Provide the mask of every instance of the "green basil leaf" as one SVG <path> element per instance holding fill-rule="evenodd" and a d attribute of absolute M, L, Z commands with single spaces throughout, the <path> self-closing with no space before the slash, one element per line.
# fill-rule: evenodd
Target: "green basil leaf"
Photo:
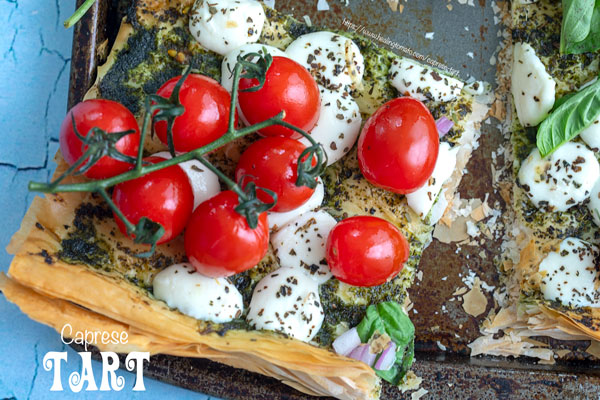
<path fill-rule="evenodd" d="M 414 361 L 414 340 L 411 340 L 407 347 L 400 349 L 396 352 L 396 363 L 388 370 L 384 371 L 375 369 L 377 376 L 394 385 L 399 385 L 406 374 L 408 372 Z"/>
<path fill-rule="evenodd" d="M 560 50 L 564 54 L 570 44 L 583 41 L 587 37 L 590 32 L 592 16 L 595 4 L 595 0 L 563 0 L 562 4 L 563 8 L 563 17 L 561 31 L 561 37 Z"/>
<path fill-rule="evenodd" d="M 596 0 L 596 4 L 591 19 L 590 30 L 588 35 L 583 40 L 566 44 L 565 51 L 566 54 L 578 54 L 597 51 L 600 47 L 600 0 Z"/>
<path fill-rule="evenodd" d="M 550 113 L 554 112 L 557 109 L 563 104 L 570 98 L 576 94 L 576 92 L 571 92 L 573 93 L 569 93 L 555 100 L 555 102 L 552 109 Z"/>
<path fill-rule="evenodd" d="M 551 153 L 561 145 L 575 138 L 578 134 L 589 126 L 600 114 L 600 79 L 581 90 L 568 98 L 547 117 L 539 126 L 536 140 L 538 149 L 542 157 L 544 157 Z"/>
<path fill-rule="evenodd" d="M 411 320 L 404 312 L 399 304 L 395 302 L 385 302 L 377 304 L 377 310 L 382 319 L 386 329 L 386 332 L 395 343 L 400 347 L 406 346 L 414 338 L 415 330 Z"/>
<path fill-rule="evenodd" d="M 395 385 L 398 385 L 411 366 L 414 360 L 414 337 L 415 329 L 410 319 L 404 312 L 399 304 L 395 302 L 384 302 L 376 305 L 372 305 L 367 308 L 366 316 L 357 327 L 357 331 L 362 342 L 366 343 L 376 331 L 387 334 L 394 342 L 397 346 L 396 357 L 396 361 L 394 365 L 391 369 L 384 371 L 374 369 L 379 377 Z"/>
<path fill-rule="evenodd" d="M 362 343 L 366 343 L 377 330 L 381 333 L 386 333 L 385 327 L 383 321 L 380 316 L 375 305 L 372 305 L 367 308 L 366 315 L 361 322 L 357 327 L 357 332 L 360 338 Z"/>

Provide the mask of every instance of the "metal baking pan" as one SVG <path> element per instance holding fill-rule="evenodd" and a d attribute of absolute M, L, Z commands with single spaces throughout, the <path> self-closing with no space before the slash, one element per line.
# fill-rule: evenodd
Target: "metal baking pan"
<path fill-rule="evenodd" d="M 500 248 L 500 243 L 488 240 L 482 247 L 464 247 L 458 252 L 456 246 L 434 241 L 425 252 L 420 265 L 424 277 L 410 289 L 410 297 L 418 313 L 409 313 L 416 327 L 417 347 L 415 373 L 423 378 L 422 386 L 429 391 L 429 398 L 451 398 L 580 399 L 597 397 L 600 390 L 600 367 L 582 354 L 589 342 L 558 342 L 545 339 L 553 345 L 573 350 L 566 361 L 559 361 L 554 365 L 541 365 L 530 359 L 511 359 L 487 357 L 470 358 L 466 345 L 479 336 L 479 325 L 494 303 L 488 292 L 488 310 L 477 318 L 466 315 L 458 302 L 447 302 L 456 288 L 464 285 L 461 279 L 472 270 L 491 286 L 499 286 L 498 277 L 493 261 Z M 421 58 L 421 62 L 440 65 L 466 81 L 471 77 L 494 84 L 496 69 L 490 62 L 500 41 L 491 1 L 484 0 L 460 2 L 448 0 L 415 0 L 400 2 L 403 10 L 393 12 L 385 0 L 350 0 L 349 6 L 338 0 L 329 0 L 330 11 L 317 11 L 316 1 L 276 0 L 275 7 L 300 19 L 307 15 L 313 24 L 341 30 L 357 29 L 400 54 Z M 145 373 L 149 377 L 218 397 L 233 399 L 305 399 L 309 397 L 273 379 L 206 360 L 157 355 L 152 357 Z M 99 0 L 74 30 L 69 97 L 69 108 L 79 101 L 94 81 L 96 68 L 106 55 L 101 44 L 108 39 L 110 47 L 129 2 L 122 0 Z M 484 124 L 479 146 L 467 167 L 469 173 L 464 177 L 459 189 L 462 198 L 483 198 L 489 193 L 489 204 L 502 200 L 492 189 L 490 164 L 491 154 L 502 142 L 503 138 L 493 124 Z M 384 385 L 381 399 L 400 399 L 410 396 L 389 385 Z M 479 255 L 483 248 L 485 257 Z"/>

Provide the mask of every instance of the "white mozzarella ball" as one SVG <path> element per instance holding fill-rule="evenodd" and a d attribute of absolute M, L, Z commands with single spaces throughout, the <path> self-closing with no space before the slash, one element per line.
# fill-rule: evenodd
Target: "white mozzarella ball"
<path fill-rule="evenodd" d="M 431 176 L 424 186 L 413 192 L 406 195 L 408 204 L 421 218 L 425 218 L 432 208 L 444 183 L 449 179 L 454 171 L 458 151 L 458 147 L 451 148 L 448 143 L 444 142 L 439 145 L 439 152 L 435 167 Z"/>
<path fill-rule="evenodd" d="M 174 264 L 158 273 L 153 280 L 153 294 L 157 299 L 165 301 L 169 307 L 177 309 L 182 313 L 198 319 L 221 323 L 230 321 L 241 316 L 243 311 L 243 301 L 242 296 L 235 286 L 224 278 L 210 278 L 199 274 L 190 264 Z"/>
<path fill-rule="evenodd" d="M 307 212 L 294 219 L 271 236 L 271 242 L 281 267 L 303 269 L 319 283 L 323 283 L 330 279 L 332 275 L 326 260 L 326 245 L 329 234 L 337 222 L 330 214 L 322 210 L 314 212 Z"/>
<path fill-rule="evenodd" d="M 253 328 L 281 332 L 301 341 L 309 342 L 317 333 L 323 323 L 324 313 L 319 299 L 318 283 L 302 270 L 291 268 L 279 268 L 259 281 L 254 290 L 246 319 Z"/>
<path fill-rule="evenodd" d="M 233 71 L 237 62 L 238 56 L 242 56 L 249 53 L 258 53 L 263 55 L 263 48 L 265 48 L 270 55 L 274 57 L 276 56 L 287 57 L 287 55 L 282 51 L 272 46 L 256 43 L 246 44 L 228 53 L 224 58 L 222 62 L 221 75 L 221 84 L 227 91 L 231 92 L 233 84 Z"/>
<path fill-rule="evenodd" d="M 564 144 L 548 156 L 542 159 L 537 148 L 533 150 L 521 166 L 518 177 L 521 185 L 535 206 L 550 211 L 565 211 L 571 207 L 581 203 L 589 197 L 592 189 L 600 175 L 600 167 L 593 153 L 584 144 L 569 142 Z"/>
<path fill-rule="evenodd" d="M 596 152 L 600 151 L 600 115 L 591 125 L 580 133 L 581 138 L 592 150 Z"/>
<path fill-rule="evenodd" d="M 328 157 L 328 166 L 342 158 L 354 145 L 359 136 L 362 119 L 358 105 L 354 100 L 347 92 L 337 91 L 333 91 L 320 86 L 321 105 L 319 118 L 315 126 L 310 132 L 311 137 L 316 141 L 322 144 L 325 151 Z M 303 137 L 300 141 L 308 147 L 310 144 L 309 140 Z"/>
<path fill-rule="evenodd" d="M 268 218 L 269 228 L 272 230 L 276 230 L 285 225 L 302 214 L 320 207 L 324 198 L 324 186 L 321 178 L 318 178 L 318 183 L 311 197 L 303 204 L 298 208 L 285 212 L 268 212 Z"/>
<path fill-rule="evenodd" d="M 541 286 L 541 290 L 546 300 L 559 302 L 568 307 L 600 307 L 600 291 L 595 289 L 598 282 L 599 276 L 596 262 L 599 254 L 597 247 L 591 244 L 576 238 L 567 238 L 562 241 L 558 252 L 550 252 L 539 265 L 539 270 L 543 275 Z"/>
<path fill-rule="evenodd" d="M 177 164 L 183 169 L 187 176 L 193 191 L 194 197 L 194 209 L 203 202 L 213 197 L 221 191 L 219 180 L 216 174 L 209 170 L 197 160 L 192 160 Z M 172 159 L 170 152 L 160 152 L 153 155 L 167 159 Z"/>
<path fill-rule="evenodd" d="M 410 96 L 422 101 L 430 100 L 446 102 L 454 99 L 459 96 L 464 85 L 462 81 L 449 76 L 440 74 L 431 68 L 423 66 L 414 61 L 404 58 L 395 58 L 392 62 L 390 70 L 391 84 L 403 95 L 409 94 Z"/>
<path fill-rule="evenodd" d="M 588 204 L 588 208 L 592 215 L 594 221 L 597 226 L 600 227 L 600 178 L 595 184 L 592 189 L 590 196 L 590 200 Z"/>
<path fill-rule="evenodd" d="M 542 122 L 548 115 L 554 104 L 556 83 L 547 72 L 544 65 L 536 54 L 534 49 L 528 43 L 516 43 L 514 47 L 512 76 L 511 81 L 511 89 L 518 117 L 521 124 L 526 127 L 531 126 L 535 126 Z"/>
<path fill-rule="evenodd" d="M 320 31 L 300 36 L 287 47 L 286 52 L 288 56 L 308 69 L 315 78 L 318 84 L 333 90 L 339 90 L 362 80 L 364 69 L 364 59 L 357 45 L 349 38 L 327 31 Z"/>
<path fill-rule="evenodd" d="M 189 14 L 189 28 L 192 35 L 202 46 L 221 55 L 224 55 L 244 44 L 256 42 L 259 38 L 265 22 L 265 15 L 262 5 L 257 0 L 196 0 Z"/>

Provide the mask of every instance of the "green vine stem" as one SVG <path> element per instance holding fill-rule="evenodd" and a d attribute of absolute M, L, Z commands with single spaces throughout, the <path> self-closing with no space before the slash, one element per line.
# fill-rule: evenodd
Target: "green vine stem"
<path fill-rule="evenodd" d="M 29 190 L 44 193 L 71 192 L 95 192 L 100 189 L 107 189 L 120 183 L 138 178 L 152 172 L 195 159 L 213 151 L 232 141 L 264 128 L 283 122 L 280 118 L 282 114 L 252 126 L 228 132 L 213 142 L 190 152 L 179 155 L 178 156 L 155 164 L 147 165 L 143 165 L 142 159 L 135 164 L 141 165 L 139 170 L 133 169 L 129 171 L 113 177 L 101 180 L 84 182 L 82 183 L 53 185 L 53 183 L 33 182 L 29 182 Z"/>
<path fill-rule="evenodd" d="M 311 144 L 301 155 L 298 162 L 298 178 L 296 185 L 300 186 L 304 185 L 315 188 L 317 176 L 321 174 L 326 165 L 327 157 L 322 147 L 307 132 L 284 121 L 284 112 L 259 123 L 239 129 L 235 128 L 235 115 L 240 78 L 258 79 L 259 85 L 247 89 L 251 91 L 259 90 L 264 83 L 267 71 L 273 59 L 264 49 L 264 56 L 254 52 L 239 57 L 233 72 L 233 80 L 228 129 L 220 138 L 202 147 L 180 155 L 175 155 L 172 140 L 171 128 L 175 119 L 185 111 L 179 100 L 179 90 L 192 68 L 188 67 L 174 89 L 169 100 L 153 94 L 145 98 L 145 113 L 141 129 L 139 150 L 136 158 L 129 157 L 125 160 L 136 166 L 129 171 L 106 179 L 67 184 L 60 183 L 68 174 L 72 173 L 88 159 L 99 159 L 100 150 L 92 151 L 92 145 L 115 158 L 123 158 L 127 156 L 116 152 L 115 146 L 117 139 L 96 128 L 92 128 L 87 136 L 77 136 L 90 147 L 70 168 L 57 179 L 51 183 L 29 182 L 29 191 L 48 193 L 69 192 L 91 192 L 98 193 L 125 225 L 128 233 L 134 237 L 134 242 L 152 245 L 151 251 L 137 256 L 148 256 L 152 254 L 158 241 L 164 232 L 162 226 L 144 217 L 135 225 L 128 220 L 110 198 L 107 190 L 116 185 L 177 164 L 196 159 L 216 174 L 239 196 L 240 203 L 235 210 L 246 218 L 250 227 L 255 228 L 258 222 L 258 215 L 274 206 L 277 200 L 276 194 L 268 189 L 258 187 L 252 182 L 244 185 L 243 180 L 237 184 L 216 168 L 202 156 L 215 150 L 230 142 L 273 125 L 280 125 L 296 131 L 308 139 Z M 143 162 L 143 147 L 148 131 L 152 126 L 153 119 L 166 121 L 169 134 L 169 148 L 173 158 L 154 164 Z M 265 192 L 274 200 L 270 203 L 264 203 L 257 198 L 257 189 Z M 313 157 L 317 158 L 317 165 L 312 165 Z M 258 61 L 254 63 L 249 60 L 258 57 Z M 120 132 L 120 137 L 131 132 Z M 85 166 L 92 166 L 89 161 Z"/>
<path fill-rule="evenodd" d="M 87 0 L 74 12 L 75 13 L 71 16 L 66 20 L 65 20 L 63 24 L 65 28 L 69 28 L 76 24 L 87 12 L 92 6 L 96 0 Z"/>

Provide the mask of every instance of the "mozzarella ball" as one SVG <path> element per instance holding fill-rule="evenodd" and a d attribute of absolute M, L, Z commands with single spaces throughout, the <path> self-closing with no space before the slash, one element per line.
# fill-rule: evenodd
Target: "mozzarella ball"
<path fill-rule="evenodd" d="M 592 189 L 590 196 L 590 200 L 588 204 L 588 208 L 592 215 L 594 221 L 597 226 L 600 227 L 600 178 L 595 184 Z"/>
<path fill-rule="evenodd" d="M 299 37 L 289 45 L 285 52 L 294 60 L 307 68 L 315 78 L 318 84 L 333 90 L 339 90 L 361 81 L 364 70 L 364 59 L 357 45 L 350 39 L 343 36 L 326 31 L 321 31 L 303 35 Z"/>
<path fill-rule="evenodd" d="M 511 83 L 511 89 L 515 106 L 520 123 L 525 127 L 538 125 L 547 117 L 555 102 L 555 90 L 556 84 L 552 77 L 547 73 L 544 65 L 536 54 L 534 49 L 528 43 L 516 43 L 514 47 L 513 64 Z"/>
<path fill-rule="evenodd" d="M 600 151 L 600 115 L 591 125 L 580 133 L 581 138 L 592 150 L 596 152 Z"/>
<path fill-rule="evenodd" d="M 456 159 L 458 151 L 458 147 L 451 148 L 448 143 L 444 142 L 439 145 L 439 153 L 434 170 L 431 176 L 424 186 L 420 188 L 416 191 L 406 195 L 408 205 L 423 219 L 427 216 L 432 208 L 444 183 L 450 178 L 454 171 L 456 164 Z"/>
<path fill-rule="evenodd" d="M 457 98 L 460 94 L 464 84 L 462 81 L 449 76 L 440 74 L 431 68 L 423 66 L 411 60 L 404 58 L 395 58 L 392 62 L 390 70 L 391 84 L 403 95 L 409 94 L 410 96 L 422 101 L 430 100 L 446 102 Z"/>
<path fill-rule="evenodd" d="M 265 20 L 265 15 L 262 5 L 256 0 L 196 0 L 189 14 L 189 28 L 192 35 L 202 46 L 221 55 L 225 55 L 231 51 L 247 43 L 254 43 L 259 39 Z"/>
<path fill-rule="evenodd" d="M 332 275 L 326 260 L 326 245 L 329 234 L 337 222 L 327 211 L 320 210 L 315 212 L 307 212 L 294 219 L 271 236 L 271 242 L 281 267 L 303 269 L 319 283 L 323 283 L 330 279 Z"/>
<path fill-rule="evenodd" d="M 589 243 L 576 238 L 567 238 L 562 241 L 558 252 L 550 252 L 542 261 L 539 266 L 539 270 L 543 275 L 541 290 L 546 300 L 559 302 L 568 307 L 600 307 L 600 291 L 595 289 L 599 278 L 597 263 L 599 253 L 597 247 Z"/>
<path fill-rule="evenodd" d="M 324 313 L 320 302 L 317 282 L 301 270 L 293 268 L 280 268 L 260 280 L 254 290 L 248 311 L 247 321 L 254 328 L 274 331 L 283 333 L 293 338 L 306 342 L 310 341 L 318 333 L 324 318 Z"/>
<path fill-rule="evenodd" d="M 321 178 L 318 178 L 318 182 L 314 192 L 308 200 L 298 208 L 285 212 L 268 212 L 268 218 L 269 228 L 272 230 L 277 230 L 288 223 L 306 212 L 314 210 L 320 207 L 324 198 L 324 186 Z"/>
<path fill-rule="evenodd" d="M 550 211 L 565 211 L 571 207 L 581 203 L 589 197 L 592 189 L 600 175 L 600 167 L 593 152 L 584 145 L 579 143 L 569 142 L 564 144 L 548 156 L 542 159 L 537 148 L 533 150 L 527 158 L 522 163 L 518 176 L 521 185 L 535 206 Z"/>
<path fill-rule="evenodd" d="M 216 174 L 209 170 L 201 163 L 197 160 L 192 160 L 177 164 L 183 169 L 187 176 L 193 191 L 194 197 L 194 209 L 203 202 L 213 197 L 221 191 L 219 180 Z M 172 159 L 170 152 L 160 152 L 153 155 L 167 159 Z"/>
<path fill-rule="evenodd" d="M 333 91 L 320 86 L 321 105 L 319 118 L 315 126 L 310 132 L 311 137 L 317 142 L 322 144 L 328 158 L 327 165 L 330 165 L 342 158 L 354 145 L 359 136 L 362 119 L 358 105 L 354 100 L 347 92 L 339 91 Z M 308 147 L 311 145 L 309 140 L 303 137 L 300 141 Z"/>
<path fill-rule="evenodd" d="M 182 313 L 197 319 L 211 321 L 217 323 L 222 323 L 230 321 L 241 316 L 243 311 L 243 301 L 242 296 L 234 285 L 224 278 L 209 278 L 200 274 L 189 264 L 174 264 L 158 273 L 155 277 L 153 283 L 153 294 L 157 299 L 165 301 L 169 307 L 177 309 Z"/>

